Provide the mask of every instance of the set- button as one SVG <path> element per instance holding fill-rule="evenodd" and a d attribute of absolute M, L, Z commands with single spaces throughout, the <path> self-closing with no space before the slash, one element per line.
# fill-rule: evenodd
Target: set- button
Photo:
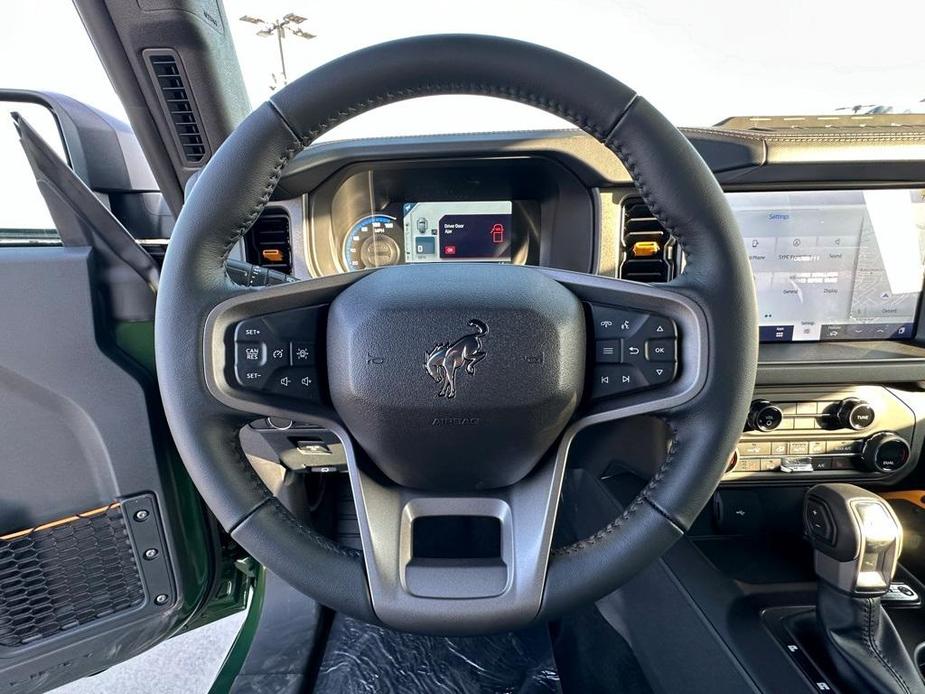
<path fill-rule="evenodd" d="M 609 397 L 666 384 L 674 380 L 678 369 L 677 333 L 676 326 L 670 319 L 657 315 L 607 306 L 590 304 L 594 338 L 594 366 L 591 397 L 595 399 Z"/>

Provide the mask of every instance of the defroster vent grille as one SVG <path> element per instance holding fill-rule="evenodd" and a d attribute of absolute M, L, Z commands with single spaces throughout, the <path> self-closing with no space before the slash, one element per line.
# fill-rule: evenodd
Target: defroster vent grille
<path fill-rule="evenodd" d="M 152 75 L 156 83 L 164 110 L 172 125 L 184 162 L 193 165 L 201 163 L 207 153 L 207 146 L 198 115 L 186 77 L 175 55 L 170 51 L 155 50 L 147 53 Z"/>

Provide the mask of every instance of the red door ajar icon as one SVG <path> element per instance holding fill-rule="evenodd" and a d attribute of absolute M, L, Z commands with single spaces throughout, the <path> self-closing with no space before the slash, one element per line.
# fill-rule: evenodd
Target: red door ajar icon
<path fill-rule="evenodd" d="M 503 243 L 504 239 L 504 225 L 497 223 L 492 226 L 491 232 L 492 240 L 493 244 L 499 244 Z"/>

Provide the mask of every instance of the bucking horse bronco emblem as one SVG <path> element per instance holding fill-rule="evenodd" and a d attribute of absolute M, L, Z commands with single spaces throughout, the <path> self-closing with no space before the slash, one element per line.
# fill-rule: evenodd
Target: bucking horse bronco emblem
<path fill-rule="evenodd" d="M 438 397 L 454 398 L 457 390 L 456 377 L 460 368 L 465 368 L 466 373 L 473 375 L 476 364 L 486 356 L 481 339 L 489 333 L 488 326 L 480 320 L 472 319 L 468 321 L 468 326 L 475 329 L 474 333 L 467 334 L 453 342 L 437 343 L 427 355 L 424 368 L 432 379 L 441 385 Z"/>

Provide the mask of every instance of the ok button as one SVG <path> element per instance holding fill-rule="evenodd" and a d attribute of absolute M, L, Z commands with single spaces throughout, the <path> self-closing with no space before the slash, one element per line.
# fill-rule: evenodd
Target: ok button
<path fill-rule="evenodd" d="M 672 362 L 676 360 L 676 342 L 672 339 L 652 339 L 647 341 L 646 348 L 648 361 L 667 362 Z"/>

